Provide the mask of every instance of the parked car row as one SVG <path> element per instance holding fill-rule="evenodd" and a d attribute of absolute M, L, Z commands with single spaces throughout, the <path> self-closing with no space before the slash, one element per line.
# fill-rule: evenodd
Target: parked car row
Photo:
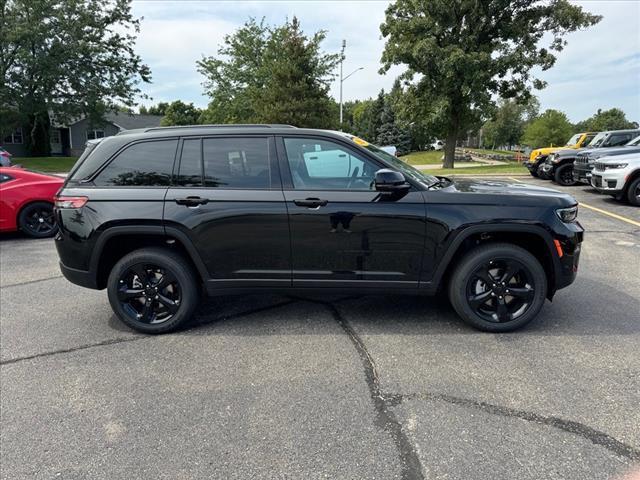
<path fill-rule="evenodd" d="M 640 129 L 632 129 L 598 132 L 585 132 L 574 135 L 564 147 L 552 147 L 533 150 L 529 160 L 523 164 L 534 177 L 550 180 L 565 186 L 584 184 L 590 185 L 600 192 L 612 195 L 618 200 L 625 200 L 633 205 L 640 206 Z"/>

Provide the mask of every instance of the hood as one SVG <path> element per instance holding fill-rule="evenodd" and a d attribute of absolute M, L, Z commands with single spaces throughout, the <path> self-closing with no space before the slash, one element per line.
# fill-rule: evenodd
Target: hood
<path fill-rule="evenodd" d="M 618 154 L 608 154 L 600 158 L 598 158 L 598 162 L 603 163 L 617 163 L 631 161 L 640 161 L 640 147 L 628 147 L 634 149 L 632 152 L 627 152 L 624 154 L 616 153 Z"/>
<path fill-rule="evenodd" d="M 566 207 L 578 204 L 572 196 L 554 189 L 525 183 L 488 180 L 475 180 L 459 179 L 454 181 L 444 189 L 454 193 L 460 193 L 465 195 L 470 194 L 487 197 L 478 203 L 490 205 L 505 205 L 538 206 L 542 205 Z M 473 202 L 478 202 L 480 198 L 475 198 Z"/>
<path fill-rule="evenodd" d="M 567 146 L 547 147 L 535 149 L 531 152 L 530 157 L 531 160 L 534 160 L 537 156 L 541 155 L 545 156 L 563 149 L 577 149 L 577 146 L 573 145 L 574 146 Z"/>
<path fill-rule="evenodd" d="M 607 156 L 622 155 L 640 152 L 640 146 L 618 146 L 616 147 L 611 147 L 592 149 L 587 149 L 582 152 L 581 151 L 581 155 L 585 155 L 589 157 L 596 158 Z"/>

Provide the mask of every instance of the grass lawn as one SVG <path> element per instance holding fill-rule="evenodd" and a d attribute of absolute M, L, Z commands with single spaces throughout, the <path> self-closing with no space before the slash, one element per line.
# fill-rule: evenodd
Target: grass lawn
<path fill-rule="evenodd" d="M 506 165 L 500 165 L 465 168 L 443 169 L 434 169 L 422 170 L 423 172 L 434 175 L 446 176 L 449 175 L 454 174 L 458 175 L 463 174 L 471 176 L 474 174 L 489 174 L 504 175 L 523 174 L 528 173 L 528 170 L 520 164 L 513 162 Z"/>
<path fill-rule="evenodd" d="M 407 155 L 401 157 L 402 160 L 412 165 L 440 164 L 442 163 L 443 151 L 434 151 L 430 151 L 414 152 Z"/>
<path fill-rule="evenodd" d="M 76 161 L 78 157 L 13 157 L 11 160 L 13 164 L 20 165 L 28 169 L 44 172 L 55 173 L 68 173 Z"/>

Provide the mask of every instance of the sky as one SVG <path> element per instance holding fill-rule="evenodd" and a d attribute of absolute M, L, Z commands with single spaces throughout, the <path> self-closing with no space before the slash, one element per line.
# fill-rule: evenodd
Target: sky
<path fill-rule="evenodd" d="M 343 39 L 347 41 L 344 77 L 358 68 L 364 68 L 343 82 L 343 100 L 365 99 L 376 96 L 381 89 L 389 90 L 398 74 L 404 70 L 401 66 L 392 67 L 384 76 L 378 73 L 384 42 L 379 29 L 388 1 L 362 1 L 356 0 L 308 1 L 193 1 L 133 0 L 133 14 L 142 18 L 136 50 L 152 71 L 152 83 L 143 85 L 143 91 L 153 99 L 141 102 L 148 105 L 162 101 L 183 100 L 204 108 L 208 102 L 202 84 L 204 77 L 196 70 L 196 61 L 205 56 L 216 55 L 225 35 L 232 33 L 250 17 L 266 20 L 268 24 L 283 24 L 286 18 L 298 17 L 305 32 L 328 31 L 322 48 L 327 52 L 338 53 Z M 537 75 L 549 85 L 537 93 L 542 109 L 553 108 L 565 112 L 571 121 L 576 122 L 593 115 L 597 109 L 621 108 L 629 119 L 640 122 L 640 0 L 588 0 L 574 2 L 588 11 L 604 17 L 600 23 L 588 29 L 566 35 L 568 45 L 558 55 L 554 68 Z M 336 80 L 332 85 L 330 93 L 336 100 L 339 95 L 339 86 Z"/>

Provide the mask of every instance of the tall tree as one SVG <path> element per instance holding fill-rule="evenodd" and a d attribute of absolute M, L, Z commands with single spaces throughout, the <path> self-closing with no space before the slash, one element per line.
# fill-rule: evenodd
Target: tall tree
<path fill-rule="evenodd" d="M 543 88 L 545 83 L 532 77 L 531 69 L 538 66 L 544 71 L 552 67 L 556 59 L 552 51 L 561 51 L 566 42 L 563 38 L 566 33 L 597 23 L 601 17 L 588 13 L 566 0 L 397 0 L 387 8 L 385 21 L 381 26 L 382 34 L 387 40 L 383 54 L 381 71 L 385 72 L 394 64 L 404 64 L 408 68 L 401 78 L 413 81 L 408 93 L 417 99 L 415 116 L 429 119 L 434 130 L 446 138 L 444 167 L 453 167 L 456 142 L 460 134 L 478 126 L 495 105 L 493 97 L 496 93 L 505 98 L 525 99 L 531 95 L 531 87 Z M 542 45 L 548 37 L 550 43 Z"/>
<path fill-rule="evenodd" d="M 165 115 L 166 111 L 169 106 L 169 102 L 159 102 L 158 104 L 149 106 L 150 107 L 145 107 L 144 105 L 140 106 L 139 111 L 140 114 L 157 115 Z"/>
<path fill-rule="evenodd" d="M 582 131 L 600 131 L 611 130 L 630 129 L 638 127 L 638 123 L 628 120 L 624 112 L 618 108 L 613 108 L 605 111 L 598 109 L 597 113 L 585 120 L 576 124 L 576 129 Z"/>
<path fill-rule="evenodd" d="M 164 116 L 161 121 L 161 125 L 165 126 L 182 125 L 193 125 L 198 123 L 201 114 L 200 110 L 191 103 L 187 104 L 179 100 L 177 100 L 169 104 L 166 108 Z"/>
<path fill-rule="evenodd" d="M 492 119 L 484 124 L 483 129 L 483 144 L 492 148 L 499 146 L 511 146 L 519 144 L 527 123 L 537 116 L 538 112 L 539 104 L 536 97 L 532 97 L 528 103 L 524 104 L 519 103 L 512 99 L 501 99 L 498 104 L 498 107 Z"/>
<path fill-rule="evenodd" d="M 48 155 L 50 150 L 49 143 L 50 113 L 60 122 L 85 114 L 95 123 L 99 123 L 107 110 L 116 110 L 118 105 L 131 108 L 140 94 L 139 83 L 150 81 L 150 70 L 133 50 L 140 21 L 132 16 L 130 0 L 5 0 L 0 3 L 0 73 L 3 79 L 0 89 L 0 129 L 5 131 L 14 127 L 5 120 L 18 121 L 26 127 L 27 146 L 33 154 Z"/>
<path fill-rule="evenodd" d="M 271 27 L 251 19 L 233 34 L 225 37 L 224 45 L 218 51 L 218 56 L 207 57 L 198 62 L 198 69 L 206 78 L 204 85 L 207 93 L 211 98 L 209 106 L 203 113 L 201 120 L 214 123 L 245 122 L 288 123 L 303 127 L 332 127 L 336 122 L 331 118 L 332 104 L 327 92 L 340 55 L 323 53 L 321 44 L 325 37 L 325 31 L 320 31 L 307 38 L 302 31 L 299 21 L 295 17 L 283 25 Z"/>
<path fill-rule="evenodd" d="M 573 132 L 573 128 L 566 115 L 562 112 L 550 108 L 537 118 L 532 121 L 525 129 L 523 140 L 524 144 L 528 145 L 534 148 L 549 146 L 556 146 L 565 145 L 567 141 L 571 136 Z"/>

